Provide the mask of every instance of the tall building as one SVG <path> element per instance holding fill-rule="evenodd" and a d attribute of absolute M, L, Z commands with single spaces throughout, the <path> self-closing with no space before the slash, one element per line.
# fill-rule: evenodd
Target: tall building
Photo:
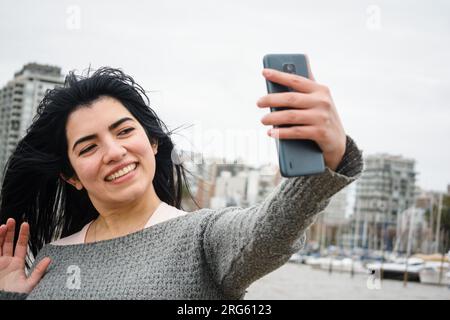
<path fill-rule="evenodd" d="M 61 68 L 55 66 L 43 65 L 35 63 L 30 63 L 25 65 L 22 69 L 14 74 L 14 78 L 5 85 L 0 91 L 0 181 L 2 178 L 3 170 L 7 160 L 15 148 L 18 142 L 24 135 L 32 120 L 36 113 L 37 107 L 44 96 L 47 90 L 64 83 L 64 78 L 61 73 Z"/>
<path fill-rule="evenodd" d="M 215 182 L 215 189 L 214 196 L 210 200 L 210 208 L 216 209 L 225 207 L 230 206 L 242 206 L 242 203 L 247 199 L 245 197 L 246 193 L 248 177 L 248 171 L 242 171 L 233 176 L 231 172 L 222 170 L 219 177 L 216 177 Z"/>
<path fill-rule="evenodd" d="M 215 190 L 216 178 L 220 173 L 218 166 L 225 161 L 219 158 L 205 158 L 201 157 L 201 161 L 196 161 L 196 163 L 193 167 L 196 169 L 192 170 L 196 176 L 195 185 L 195 199 L 197 204 L 202 208 L 206 208 L 210 206 L 211 198 L 215 195 Z"/>
<path fill-rule="evenodd" d="M 349 192 L 349 188 L 344 188 L 337 193 L 330 199 L 330 203 L 325 209 L 323 214 L 324 216 L 324 223 L 330 226 L 340 226 L 345 225 L 348 221 L 346 215 L 348 202 Z"/>
<path fill-rule="evenodd" d="M 206 158 L 199 154 L 194 154 L 188 151 L 182 151 L 183 165 L 189 172 L 189 181 L 191 193 L 193 194 L 196 205 L 191 201 L 186 200 L 185 203 L 187 208 L 197 209 L 197 205 L 201 208 L 222 208 L 228 206 L 235 206 L 248 207 L 264 200 L 269 193 L 274 189 L 281 179 L 279 172 L 278 167 L 274 165 L 263 165 L 258 168 L 254 168 L 243 163 L 242 159 L 230 162 L 223 158 L 211 157 Z"/>
<path fill-rule="evenodd" d="M 349 188 L 347 187 L 339 191 L 339 192 L 332 196 L 328 205 L 318 217 L 313 225 L 308 229 L 308 242 L 312 247 L 316 246 L 322 250 L 330 245 L 334 245 L 342 247 L 349 246 L 345 241 L 345 233 L 348 228 L 349 219 L 347 217 L 347 207 L 349 204 Z"/>
<path fill-rule="evenodd" d="M 378 154 L 365 157 L 365 169 L 360 178 L 357 182 L 354 221 L 354 233 L 356 242 L 356 246 L 360 246 L 372 249 L 382 249 L 393 250 L 393 242 L 399 234 L 399 222 L 402 217 L 402 213 L 415 204 L 415 161 L 404 157 L 385 154 Z"/>
<path fill-rule="evenodd" d="M 221 175 L 216 177 L 213 196 L 210 200 L 210 208 L 219 208 L 227 206 L 233 206 L 248 207 L 262 202 L 279 183 L 282 180 L 277 166 L 269 164 L 263 165 L 258 168 L 254 168 L 240 164 L 234 164 L 230 165 L 219 165 L 217 171 Z"/>

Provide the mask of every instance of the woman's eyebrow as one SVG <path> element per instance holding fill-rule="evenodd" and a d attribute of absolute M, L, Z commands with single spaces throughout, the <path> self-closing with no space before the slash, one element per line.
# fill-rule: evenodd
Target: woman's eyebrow
<path fill-rule="evenodd" d="M 115 122 L 108 127 L 109 131 L 112 131 L 123 123 L 127 121 L 134 121 L 134 120 L 128 117 L 124 117 Z M 76 145 L 85 141 L 91 140 L 95 138 L 97 138 L 97 134 L 90 134 L 92 135 L 88 135 L 81 138 L 76 141 L 73 146 L 72 151 L 75 149 Z"/>

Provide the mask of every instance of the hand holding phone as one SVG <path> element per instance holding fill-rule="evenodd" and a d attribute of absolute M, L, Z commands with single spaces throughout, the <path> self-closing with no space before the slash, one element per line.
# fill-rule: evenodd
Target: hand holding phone
<path fill-rule="evenodd" d="M 267 89 L 269 94 L 261 98 L 258 102 L 258 107 L 269 107 L 272 112 L 264 117 L 261 121 L 266 125 L 273 125 L 276 134 L 271 136 L 276 138 L 281 176 L 292 177 L 321 173 L 325 170 L 325 165 L 334 171 L 340 162 L 345 152 L 346 136 L 330 94 L 328 88 L 309 79 L 310 75 L 307 57 L 301 54 L 271 54 L 265 56 L 263 60 L 265 69 L 263 74 L 266 78 Z"/>

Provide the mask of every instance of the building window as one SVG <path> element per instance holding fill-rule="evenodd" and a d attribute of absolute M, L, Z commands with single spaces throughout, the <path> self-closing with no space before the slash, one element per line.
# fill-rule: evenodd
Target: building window
<path fill-rule="evenodd" d="M 11 129 L 14 130 L 19 130 L 20 126 L 20 121 L 16 120 L 12 120 L 11 123 Z"/>

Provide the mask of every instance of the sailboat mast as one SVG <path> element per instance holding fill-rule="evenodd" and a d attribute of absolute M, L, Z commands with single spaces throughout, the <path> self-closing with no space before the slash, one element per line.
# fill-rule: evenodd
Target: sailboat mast
<path fill-rule="evenodd" d="M 438 212 L 437 220 L 436 233 L 435 241 L 436 245 L 436 252 L 440 252 L 440 245 L 439 247 L 440 241 L 440 231 L 441 219 L 442 209 L 443 195 L 441 192 L 439 197 Z"/>

